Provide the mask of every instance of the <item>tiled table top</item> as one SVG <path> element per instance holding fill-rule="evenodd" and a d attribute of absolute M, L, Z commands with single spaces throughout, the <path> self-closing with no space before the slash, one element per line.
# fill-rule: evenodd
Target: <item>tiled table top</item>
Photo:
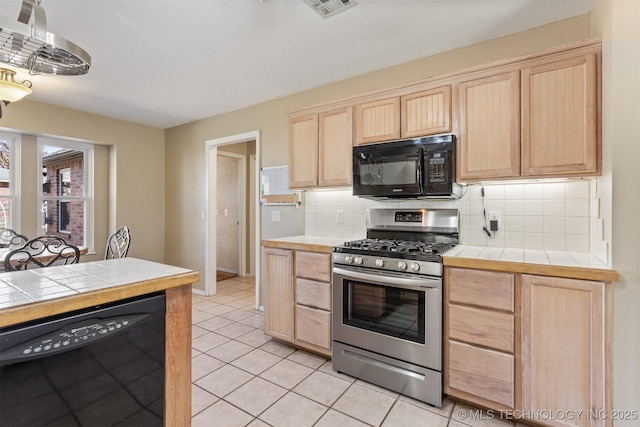
<path fill-rule="evenodd" d="M 120 259 L 99 261 L 14 272 L 0 273 L 0 310 L 43 301 L 71 296 L 103 289 L 132 284 L 143 281 L 162 278 L 192 272 L 191 270 L 135 258 L 124 258 Z"/>

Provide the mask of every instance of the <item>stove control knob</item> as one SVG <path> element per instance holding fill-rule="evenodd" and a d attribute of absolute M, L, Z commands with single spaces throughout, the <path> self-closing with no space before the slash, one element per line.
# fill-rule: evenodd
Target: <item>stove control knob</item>
<path fill-rule="evenodd" d="M 363 263 L 363 258 L 360 256 L 356 256 L 354 260 L 354 263 L 357 265 L 362 265 Z"/>
<path fill-rule="evenodd" d="M 375 265 L 378 267 L 384 267 L 385 262 L 384 259 L 379 258 L 375 260 Z"/>
<path fill-rule="evenodd" d="M 420 269 L 420 265 L 418 263 L 414 262 L 412 262 L 411 265 L 411 270 L 414 272 L 418 272 Z"/>
<path fill-rule="evenodd" d="M 345 262 L 348 264 L 352 264 L 353 262 L 353 256 L 351 255 L 346 255 L 345 258 Z"/>
<path fill-rule="evenodd" d="M 406 270 L 407 268 L 407 263 L 404 261 L 399 261 L 398 264 L 398 268 L 401 270 Z"/>

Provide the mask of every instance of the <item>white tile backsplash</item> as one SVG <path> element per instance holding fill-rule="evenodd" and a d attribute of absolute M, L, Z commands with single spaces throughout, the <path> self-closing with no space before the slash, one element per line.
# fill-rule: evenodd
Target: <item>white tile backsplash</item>
<path fill-rule="evenodd" d="M 481 199 L 481 185 L 466 186 L 463 198 L 453 201 L 373 201 L 352 196 L 351 189 L 340 189 L 332 191 L 308 191 L 305 198 L 306 218 L 305 235 L 345 237 L 345 240 L 363 238 L 366 233 L 364 221 L 366 210 L 372 208 L 457 208 L 460 213 L 460 242 L 465 245 L 484 246 L 496 251 L 502 248 L 514 249 L 512 257 L 516 259 L 526 258 L 533 259 L 538 256 L 537 250 L 567 251 L 590 254 L 600 258 L 607 251 L 608 243 L 603 240 L 602 219 L 598 218 L 599 208 L 597 179 L 576 180 L 578 181 L 490 184 L 485 185 L 485 200 Z M 483 212 L 486 207 L 487 218 L 490 212 L 501 212 L 500 229 L 491 240 L 482 229 L 485 223 Z M 342 223 L 337 222 L 337 210 L 342 210 L 344 219 Z"/>

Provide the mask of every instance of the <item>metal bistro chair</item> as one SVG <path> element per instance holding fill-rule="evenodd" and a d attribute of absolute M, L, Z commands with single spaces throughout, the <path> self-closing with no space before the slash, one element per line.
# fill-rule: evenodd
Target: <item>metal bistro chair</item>
<path fill-rule="evenodd" d="M 5 256 L 4 263 L 4 267 L 5 271 L 11 271 L 26 270 L 29 264 L 32 264 L 42 268 L 57 265 L 62 265 L 78 263 L 80 258 L 80 251 L 78 247 L 68 243 L 62 238 L 55 236 L 40 236 L 29 241 L 23 246 L 10 252 Z"/>
<path fill-rule="evenodd" d="M 29 239 L 25 236 L 14 231 L 14 230 L 6 228 L 0 228 L 0 248 L 9 248 L 20 247 L 24 245 Z"/>
<path fill-rule="evenodd" d="M 110 235 L 107 241 L 105 253 L 105 260 L 109 259 L 113 259 L 122 258 L 126 257 L 128 252 L 131 241 L 131 236 L 128 227 L 124 226 L 117 230 L 117 231 Z"/>

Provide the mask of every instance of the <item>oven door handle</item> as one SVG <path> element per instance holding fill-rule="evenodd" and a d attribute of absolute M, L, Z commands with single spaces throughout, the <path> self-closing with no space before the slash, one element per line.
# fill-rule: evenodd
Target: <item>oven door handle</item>
<path fill-rule="evenodd" d="M 378 283 L 393 287 L 407 289 L 420 290 L 438 288 L 441 284 L 441 278 L 433 278 L 429 277 L 419 278 L 395 277 L 365 273 L 351 270 L 344 269 L 339 267 L 333 267 L 333 273 L 344 277 L 358 279 L 370 282 Z"/>

